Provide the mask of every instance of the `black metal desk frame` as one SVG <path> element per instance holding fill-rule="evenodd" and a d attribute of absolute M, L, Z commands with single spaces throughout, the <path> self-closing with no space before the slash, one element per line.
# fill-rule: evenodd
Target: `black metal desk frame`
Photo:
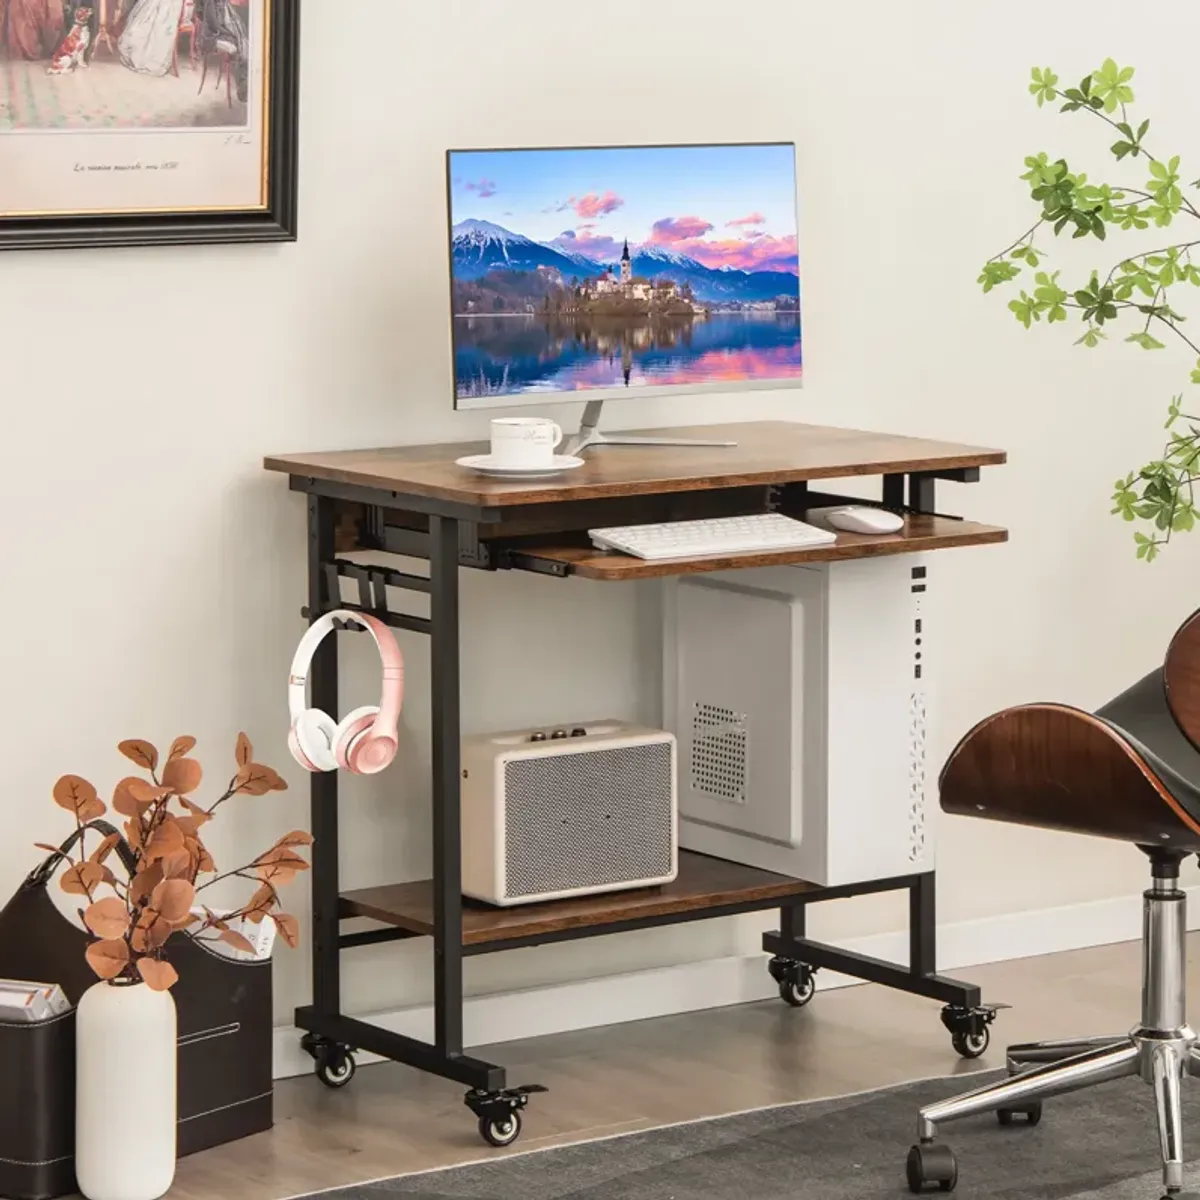
<path fill-rule="evenodd" d="M 353 1050 L 366 1051 L 467 1085 L 466 1102 L 480 1120 L 481 1133 L 495 1144 L 509 1144 L 520 1131 L 519 1111 L 537 1087 L 509 1088 L 505 1068 L 463 1053 L 463 959 L 474 954 L 779 907 L 780 929 L 763 935 L 763 949 L 773 955 L 769 966 L 784 999 L 798 1006 L 813 995 L 812 971 L 822 967 L 944 1003 L 942 1018 L 959 1052 L 972 1058 L 984 1050 L 995 1008 L 982 1005 L 979 987 L 936 974 L 935 872 L 818 890 L 787 898 L 725 905 L 598 926 L 555 930 L 532 937 L 463 945 L 460 846 L 460 706 L 459 569 L 521 569 L 561 576 L 569 572 L 525 552 L 523 540 L 488 539 L 488 525 L 522 516 L 546 516 L 550 506 L 485 507 L 292 475 L 289 486 L 308 495 L 308 603 L 302 614 L 312 621 L 335 607 L 369 613 L 392 626 L 429 635 L 431 647 L 433 858 L 434 1040 L 429 1044 L 342 1014 L 339 960 L 342 950 L 419 935 L 398 927 L 343 934 L 344 909 L 339 893 L 338 773 L 314 774 L 311 778 L 313 986 L 313 1004 L 296 1009 L 295 1020 L 324 1080 L 336 1087 L 353 1073 Z M 909 892 L 909 963 L 901 966 L 807 938 L 804 919 L 808 904 L 886 891 Z M 338 558 L 335 525 L 340 505 L 362 505 L 357 548 L 387 551 L 428 562 L 428 576 L 353 564 Z M 882 503 L 920 513 L 934 513 L 935 479 L 975 482 L 978 468 L 882 477 Z M 310 672 L 311 704 L 334 716 L 338 710 L 338 638 L 330 636 L 318 650 Z M 848 498 L 809 491 L 805 482 L 766 488 L 765 507 L 791 512 Z M 396 612 L 388 607 L 387 588 L 429 595 L 428 618 Z M 576 504 L 574 528 L 603 525 L 609 500 L 599 499 Z M 356 601 L 341 600 L 341 579 L 357 583 Z"/>

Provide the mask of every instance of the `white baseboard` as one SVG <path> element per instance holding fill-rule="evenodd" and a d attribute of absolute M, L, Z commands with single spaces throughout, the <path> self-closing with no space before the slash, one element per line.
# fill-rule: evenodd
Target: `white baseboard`
<path fill-rule="evenodd" d="M 768 999 L 777 993 L 760 954 L 695 962 L 526 990 L 467 998 L 464 1008 L 465 1043 L 470 1047 Z M 939 926 L 938 968 L 941 972 L 1140 938 L 1143 905 L 1140 894 L 1044 910 L 1021 912 Z M 433 1037 L 433 1006 L 421 1006 L 369 1015 L 366 1019 L 387 1029 L 424 1040 Z M 296 1029 L 276 1027 L 274 1039 L 275 1076 L 282 1078 L 311 1072 L 312 1062 L 301 1050 Z M 844 948 L 900 963 L 907 960 L 907 932 L 894 932 L 848 940 Z M 1200 888 L 1189 888 L 1189 928 L 1200 928 Z M 823 971 L 819 978 L 821 989 L 856 984 L 858 979 Z M 376 1056 L 362 1054 L 360 1064 L 379 1061 Z"/>

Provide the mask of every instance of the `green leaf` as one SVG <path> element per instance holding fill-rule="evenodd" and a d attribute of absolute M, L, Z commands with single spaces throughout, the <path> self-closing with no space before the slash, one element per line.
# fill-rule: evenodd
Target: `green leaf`
<path fill-rule="evenodd" d="M 1143 139 L 1150 126 L 1150 121 L 1146 118 L 1140 125 L 1137 130 L 1136 139 L 1139 143 Z"/>
<path fill-rule="evenodd" d="M 1163 343 L 1154 337 L 1147 331 L 1141 331 L 1129 335 L 1124 341 L 1136 344 L 1147 350 L 1161 349 L 1165 348 Z"/>
<path fill-rule="evenodd" d="M 1091 78 L 1092 91 L 1091 102 L 1093 107 L 1103 106 L 1104 110 L 1109 113 L 1115 112 L 1118 106 L 1132 102 L 1134 95 L 1129 83 L 1135 71 L 1132 67 L 1119 68 L 1112 58 L 1108 58 L 1097 71 L 1093 72 Z"/>
<path fill-rule="evenodd" d="M 1053 100 L 1058 94 L 1055 86 L 1058 81 L 1057 75 L 1048 67 L 1041 69 L 1034 67 L 1031 73 L 1031 82 L 1028 89 L 1036 98 L 1038 106 L 1042 107 L 1047 100 Z"/>
<path fill-rule="evenodd" d="M 1033 320 L 1041 318 L 1027 296 L 1023 292 L 1021 298 L 1011 300 L 1008 305 L 1009 310 L 1013 312 L 1026 329 L 1030 328 Z"/>
<path fill-rule="evenodd" d="M 1068 293 L 1057 284 L 1058 271 L 1051 275 L 1043 271 L 1038 271 L 1035 276 L 1036 287 L 1033 294 L 1035 298 L 1041 305 L 1055 308 L 1068 298 Z M 1061 318 L 1051 313 L 1048 320 L 1065 319 L 1065 310 Z"/>
<path fill-rule="evenodd" d="M 984 293 L 990 292 L 998 284 L 1005 283 L 1019 275 L 1021 268 L 1011 262 L 1003 260 L 989 262 L 985 264 L 977 280 L 982 286 Z"/>
<path fill-rule="evenodd" d="M 1093 348 L 1097 346 L 1100 340 L 1104 339 L 1106 335 L 1098 329 L 1090 326 L 1087 330 L 1074 344 L 1078 345 L 1081 344 L 1089 348 Z"/>

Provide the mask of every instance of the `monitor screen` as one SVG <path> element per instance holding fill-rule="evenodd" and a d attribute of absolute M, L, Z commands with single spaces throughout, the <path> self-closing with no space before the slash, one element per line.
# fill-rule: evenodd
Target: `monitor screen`
<path fill-rule="evenodd" d="M 735 391 L 764 386 L 798 386 L 802 369 L 795 154 L 794 144 L 757 144 L 450 151 L 447 155 L 455 399 L 460 408 L 712 390 Z"/>

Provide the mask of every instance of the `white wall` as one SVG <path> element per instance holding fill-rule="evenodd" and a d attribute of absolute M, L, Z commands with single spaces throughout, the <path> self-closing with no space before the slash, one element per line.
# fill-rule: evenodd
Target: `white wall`
<path fill-rule="evenodd" d="M 981 261 L 1029 223 L 1019 174 L 1022 155 L 1046 147 L 1105 163 L 1104 132 L 1036 108 L 1025 90 L 1029 65 L 1048 61 L 1074 79 L 1112 53 L 1133 64 L 1157 145 L 1188 150 L 1196 93 L 1176 54 L 1198 30 L 1194 7 L 1176 0 L 1136 23 L 1112 0 L 1077 10 L 1020 0 L 1002 6 L 931 0 L 919 4 L 606 0 L 455 0 L 387 6 L 309 0 L 304 17 L 301 242 L 285 247 L 4 255 L 0 261 L 0 344 L 5 358 L 3 468 L 6 752 L 1 767 L 0 892 L 8 893 L 63 824 L 48 795 L 57 774 L 76 770 L 107 789 L 125 770 L 112 747 L 120 737 L 195 734 L 211 776 L 222 778 L 239 727 L 294 784 L 287 795 L 247 801 L 221 820 L 214 853 L 225 865 L 307 818 L 304 777 L 285 756 L 284 677 L 303 602 L 304 504 L 258 467 L 264 453 L 467 438 L 485 429 L 487 414 L 455 415 L 449 399 L 442 154 L 448 146 L 795 139 L 800 155 L 807 381 L 803 393 L 612 408 L 612 421 L 634 423 L 775 415 L 1005 446 L 1012 462 L 972 488 L 943 487 L 943 505 L 1012 527 L 1010 547 L 946 553 L 935 576 L 948 610 L 934 757 L 940 759 L 971 720 L 1010 702 L 1051 697 L 1094 706 L 1155 664 L 1173 627 L 1195 604 L 1197 542 L 1186 540 L 1153 569 L 1134 563 L 1127 531 L 1105 515 L 1111 480 L 1156 451 L 1162 406 L 1189 366 L 1175 351 L 1153 357 L 1118 343 L 1088 355 L 1062 329 L 1027 334 L 973 283 Z M 653 593 L 606 585 L 465 574 L 464 720 L 471 729 L 587 715 L 654 716 Z M 1140 886 L 1139 857 L 1128 848 L 969 822 L 944 824 L 940 902 L 952 920 L 1124 894 Z M 345 783 L 343 868 L 350 887 L 421 876 L 428 863 L 426 648 L 410 638 L 406 763 L 381 781 Z M 747 918 L 471 960 L 467 983 L 475 992 L 753 949 L 756 920 Z M 428 949 L 408 945 L 359 951 L 347 969 L 347 1007 L 363 1010 L 426 998 Z M 824 930 L 849 934 L 897 927 L 901 910 L 883 900 L 833 911 Z M 285 954 L 278 968 L 280 1017 L 307 994 L 306 953 Z M 370 659 L 359 645 L 360 683 L 347 700 L 370 700 Z M 526 658 L 528 634 L 550 641 L 556 655 Z"/>

